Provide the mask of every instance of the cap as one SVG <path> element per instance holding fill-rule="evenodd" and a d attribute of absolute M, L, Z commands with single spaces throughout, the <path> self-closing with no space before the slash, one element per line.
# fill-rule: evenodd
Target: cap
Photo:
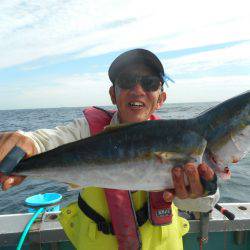
<path fill-rule="evenodd" d="M 123 69 L 132 64 L 137 63 L 141 63 L 153 69 L 156 73 L 163 81 L 164 83 L 165 79 L 165 76 L 164 69 L 162 64 L 156 55 L 149 51 L 144 49 L 138 48 L 140 49 L 134 49 L 123 53 L 116 58 L 112 63 L 110 67 L 108 72 L 110 80 L 114 84 L 115 81 Z"/>

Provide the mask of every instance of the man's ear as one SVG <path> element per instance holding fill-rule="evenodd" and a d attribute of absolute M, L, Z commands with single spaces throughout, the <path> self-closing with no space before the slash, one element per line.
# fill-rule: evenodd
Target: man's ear
<path fill-rule="evenodd" d="M 158 109 L 162 106 L 165 101 L 167 97 L 166 91 L 165 93 L 164 91 L 160 93 L 157 103 L 157 109 Z"/>
<path fill-rule="evenodd" d="M 112 103 L 115 105 L 116 103 L 115 89 L 113 85 L 109 88 L 109 92 Z"/>

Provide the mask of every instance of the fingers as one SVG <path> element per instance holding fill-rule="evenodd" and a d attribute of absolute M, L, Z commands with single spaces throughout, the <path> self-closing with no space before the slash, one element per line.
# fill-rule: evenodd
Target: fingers
<path fill-rule="evenodd" d="M 14 178 L 9 177 L 3 182 L 2 186 L 2 190 L 5 191 L 13 186 L 14 182 Z"/>
<path fill-rule="evenodd" d="M 0 183 L 3 184 L 8 178 L 9 177 L 5 175 L 0 172 Z"/>
<path fill-rule="evenodd" d="M 26 154 L 26 158 L 27 158 L 38 153 L 35 146 L 32 140 L 29 138 L 20 134 L 17 132 L 8 132 L 6 133 L 1 133 L 0 136 L 0 163 L 11 150 L 13 148 L 16 146 L 20 147 Z"/>
<path fill-rule="evenodd" d="M 183 169 L 179 167 L 176 167 L 172 169 L 173 184 L 174 184 L 175 191 L 175 195 L 180 198 L 183 199 L 188 198 L 189 196 L 188 191 L 186 187 L 184 177 L 184 173 Z"/>
<path fill-rule="evenodd" d="M 165 190 L 163 196 L 163 197 L 166 203 L 167 202 L 172 202 L 174 198 L 175 195 L 173 194 L 175 193 L 174 190 Z"/>
<path fill-rule="evenodd" d="M 195 164 L 193 163 L 189 163 L 184 166 L 184 171 L 186 175 L 190 186 L 190 190 L 189 197 L 192 198 L 196 198 L 202 196 L 203 192 L 204 194 L 204 189 L 202 185 L 200 180 L 200 176 L 197 168 Z"/>
<path fill-rule="evenodd" d="M 8 153 L 16 144 L 19 138 L 16 136 L 14 137 L 10 135 L 13 134 L 8 132 L 6 133 L 1 133 L 0 136 L 0 163 L 3 160 Z"/>
<path fill-rule="evenodd" d="M 19 133 L 15 132 L 6 132 L 4 133 L 0 133 L 0 162 L 4 159 L 9 152 L 16 146 L 20 147 L 26 154 L 26 158 L 27 158 L 33 155 L 37 154 L 37 151 L 33 141 L 29 138 Z M 26 177 L 22 176 L 7 176 L 2 173 L 0 173 L 0 182 L 2 185 L 2 190 L 6 190 L 13 186 L 20 184 L 24 179 Z"/>
<path fill-rule="evenodd" d="M 216 193 L 217 189 L 217 177 L 213 170 L 208 166 L 204 163 L 203 163 L 198 166 L 198 170 L 201 178 L 200 179 L 201 182 L 203 186 L 205 191 L 204 193 L 207 195 L 212 195 Z"/>
<path fill-rule="evenodd" d="M 2 185 L 2 190 L 5 191 L 10 188 L 14 186 L 18 185 L 27 177 L 23 176 L 10 176 L 2 175 L 1 173 L 0 178 L 0 182 Z"/>
<path fill-rule="evenodd" d="M 204 163 L 200 164 L 198 167 L 193 163 L 188 163 L 181 167 L 174 167 L 172 170 L 172 174 L 174 189 L 174 193 L 172 190 L 170 195 L 167 190 L 165 195 L 165 193 L 164 192 L 164 197 L 165 201 L 173 199 L 173 195 L 181 199 L 192 198 L 196 198 L 201 197 L 205 194 L 204 185 L 202 185 L 201 178 L 208 182 L 214 179 L 214 171 L 208 166 Z"/>
<path fill-rule="evenodd" d="M 214 172 L 207 164 L 203 163 L 198 166 L 198 171 L 201 177 L 202 177 L 207 181 L 211 181 L 214 177 Z"/>

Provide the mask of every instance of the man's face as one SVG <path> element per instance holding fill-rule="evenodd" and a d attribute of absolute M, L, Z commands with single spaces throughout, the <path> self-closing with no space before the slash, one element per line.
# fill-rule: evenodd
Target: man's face
<path fill-rule="evenodd" d="M 141 122 L 149 119 L 150 115 L 154 113 L 155 110 L 161 107 L 166 98 L 166 93 L 161 91 L 160 87 L 154 91 L 145 91 L 141 86 L 140 82 L 136 82 L 134 86 L 129 89 L 124 89 L 120 87 L 115 84 L 115 86 L 110 88 L 110 92 L 111 98 L 113 103 L 116 104 L 119 112 L 119 119 L 121 123 Z M 127 75 L 150 76 L 155 76 L 154 72 L 150 68 L 143 65 L 133 65 L 133 67 L 127 68 L 121 75 Z"/>

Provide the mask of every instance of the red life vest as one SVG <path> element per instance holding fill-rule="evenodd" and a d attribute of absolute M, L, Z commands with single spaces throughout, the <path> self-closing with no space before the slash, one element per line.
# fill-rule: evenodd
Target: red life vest
<path fill-rule="evenodd" d="M 141 243 L 137 220 L 136 215 L 131 197 L 131 192 L 126 190 L 104 189 L 105 194 L 108 205 L 111 221 L 113 228 L 115 234 L 118 240 L 119 250 L 141 249 Z M 148 197 L 148 216 L 151 223 L 158 226 L 169 224 L 171 223 L 172 219 L 171 203 L 166 203 L 163 198 L 163 192 L 149 192 Z M 88 108 L 83 111 L 84 115 L 88 122 L 90 130 L 91 135 L 94 135 L 103 131 L 104 127 L 110 124 L 112 118 L 115 111 L 109 111 L 101 109 L 102 108 L 92 107 L 93 108 Z M 154 120 L 159 119 L 156 115 L 151 115 L 149 120 Z"/>

